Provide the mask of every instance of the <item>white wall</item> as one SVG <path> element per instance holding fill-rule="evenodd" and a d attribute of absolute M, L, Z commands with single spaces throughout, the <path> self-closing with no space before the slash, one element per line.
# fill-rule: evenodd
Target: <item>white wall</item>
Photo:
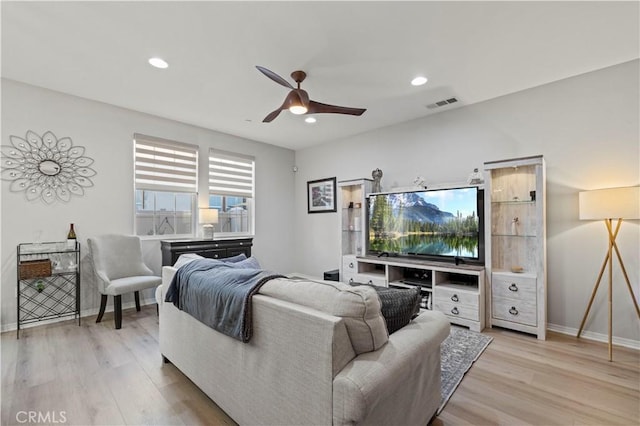
<path fill-rule="evenodd" d="M 301 272 L 316 275 L 339 266 L 339 217 L 337 213 L 308 215 L 305 206 L 307 180 L 336 176 L 340 180 L 369 177 L 374 168 L 383 169 L 382 189 L 410 185 L 416 176 L 421 175 L 431 184 L 464 181 L 475 167 L 482 169 L 483 162 L 539 154 L 544 155 L 547 165 L 548 320 L 552 328 L 571 332 L 578 328 L 607 249 L 607 235 L 603 223 L 578 221 L 578 191 L 609 187 L 638 185 L 640 181 L 639 64 L 638 60 L 480 103 L 296 152 L 296 231 L 297 263 Z M 640 328 L 626 285 L 617 266 L 614 270 L 614 335 L 623 343 L 637 345 L 640 338 Z M 639 293 L 640 228 L 638 221 L 624 222 L 618 242 L 637 300 Z M 595 338 L 607 334 L 607 318 L 606 287 L 603 282 L 586 328 Z"/>
<path fill-rule="evenodd" d="M 93 180 L 95 186 L 87 190 L 85 196 L 72 198 L 70 202 L 47 205 L 42 202 L 28 202 L 23 193 L 9 192 L 9 182 L 2 182 L 1 225 L 1 321 L 3 329 L 11 328 L 16 322 L 16 244 L 34 241 L 36 231 L 41 230 L 43 242 L 65 240 L 70 222 L 74 224 L 85 257 L 87 253 L 86 238 L 105 233 L 133 234 L 133 162 L 132 139 L 135 132 L 200 145 L 200 199 L 206 192 L 207 155 L 210 147 L 252 155 L 256 158 L 256 224 L 253 253 L 267 269 L 285 273 L 293 270 L 293 240 L 291 234 L 283 232 L 294 221 L 292 212 L 294 181 L 292 169 L 294 158 L 293 151 L 144 114 L 3 79 L 2 84 L 2 145 L 10 145 L 9 135 L 24 137 L 28 129 L 41 135 L 50 129 L 58 138 L 69 136 L 74 144 L 86 147 L 86 155 L 96 160 L 92 167 L 98 172 Z M 82 311 L 95 312 L 99 304 L 99 296 L 94 289 L 92 275 L 84 260 L 82 275 Z M 144 256 L 148 265 L 159 274 L 161 267 L 160 245 L 157 239 L 143 241 Z M 150 301 L 153 295 L 151 290 L 146 290 L 142 296 Z M 124 296 L 123 303 L 131 303 L 132 296 Z"/>

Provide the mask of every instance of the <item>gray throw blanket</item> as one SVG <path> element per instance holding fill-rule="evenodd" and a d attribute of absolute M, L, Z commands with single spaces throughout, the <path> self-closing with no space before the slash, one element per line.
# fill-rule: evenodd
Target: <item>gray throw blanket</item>
<path fill-rule="evenodd" d="M 271 279 L 284 276 L 260 269 L 248 269 L 239 267 L 232 263 L 226 263 L 212 259 L 199 259 L 186 264 L 178 269 L 167 291 L 165 302 L 172 302 L 179 309 L 184 311 L 208 326 L 224 334 L 247 343 L 252 336 L 251 305 L 251 299 L 264 283 Z"/>

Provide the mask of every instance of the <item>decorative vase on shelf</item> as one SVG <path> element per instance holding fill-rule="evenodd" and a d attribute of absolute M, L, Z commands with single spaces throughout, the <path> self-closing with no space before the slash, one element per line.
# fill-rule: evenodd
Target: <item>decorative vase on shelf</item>
<path fill-rule="evenodd" d="M 511 235 L 518 235 L 518 231 L 517 226 L 519 222 L 519 218 L 518 217 L 514 217 L 512 220 L 511 225 Z"/>
<path fill-rule="evenodd" d="M 381 192 L 381 179 L 383 175 L 383 171 L 378 168 L 376 168 L 376 169 L 372 171 L 373 182 L 372 187 L 372 192 L 374 193 Z"/>

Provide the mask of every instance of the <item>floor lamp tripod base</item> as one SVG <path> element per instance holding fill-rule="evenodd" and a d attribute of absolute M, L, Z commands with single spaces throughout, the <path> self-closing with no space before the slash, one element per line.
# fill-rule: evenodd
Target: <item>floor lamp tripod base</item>
<path fill-rule="evenodd" d="M 609 236 L 609 243 L 608 250 L 601 268 L 595 285 L 581 324 L 577 336 L 579 338 L 582 332 L 606 268 L 608 271 L 608 349 L 609 361 L 612 361 L 612 324 L 613 302 L 612 298 L 613 288 L 613 252 L 615 251 L 636 311 L 638 317 L 640 320 L 640 310 L 637 302 L 624 264 L 615 240 L 622 223 L 622 219 L 617 219 L 616 227 L 614 232 L 612 225 L 612 219 L 606 219 L 604 220 Z"/>

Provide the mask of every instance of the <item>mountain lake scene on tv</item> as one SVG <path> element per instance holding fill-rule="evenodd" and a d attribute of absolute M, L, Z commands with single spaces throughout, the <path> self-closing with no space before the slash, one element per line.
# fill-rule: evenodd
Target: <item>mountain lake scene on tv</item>
<path fill-rule="evenodd" d="M 477 212 L 477 190 L 473 188 L 461 188 L 453 190 L 413 192 L 375 195 L 369 198 L 369 249 L 373 252 L 384 252 L 402 254 L 413 254 L 478 258 L 479 226 Z"/>

